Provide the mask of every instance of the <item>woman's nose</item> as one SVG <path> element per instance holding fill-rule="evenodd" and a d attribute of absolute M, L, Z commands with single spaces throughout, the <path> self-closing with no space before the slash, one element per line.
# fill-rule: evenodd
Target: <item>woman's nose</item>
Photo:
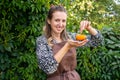
<path fill-rule="evenodd" d="M 61 22 L 60 21 L 59 26 L 63 26 L 63 23 Z"/>

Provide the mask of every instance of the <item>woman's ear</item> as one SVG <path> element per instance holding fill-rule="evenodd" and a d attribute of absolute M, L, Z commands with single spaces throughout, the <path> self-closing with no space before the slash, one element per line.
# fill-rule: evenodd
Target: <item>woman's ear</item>
<path fill-rule="evenodd" d="M 48 18 L 47 20 L 48 24 L 50 24 L 50 20 Z"/>

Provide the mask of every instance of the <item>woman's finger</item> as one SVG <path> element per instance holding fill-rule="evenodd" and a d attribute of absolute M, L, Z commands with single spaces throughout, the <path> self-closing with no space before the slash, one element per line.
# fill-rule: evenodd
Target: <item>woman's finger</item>
<path fill-rule="evenodd" d="M 85 21 L 81 21 L 80 26 L 80 33 L 83 33 L 81 32 L 85 29 L 84 25 L 85 27 Z"/>
<path fill-rule="evenodd" d="M 79 46 L 81 46 L 85 45 L 88 41 L 87 39 L 85 40 L 84 40 L 78 43 Z"/>

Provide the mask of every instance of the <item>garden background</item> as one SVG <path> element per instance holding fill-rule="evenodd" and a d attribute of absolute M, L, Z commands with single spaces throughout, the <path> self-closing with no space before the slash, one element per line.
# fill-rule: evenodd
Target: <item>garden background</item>
<path fill-rule="evenodd" d="M 67 29 L 69 31 L 74 32 L 78 32 L 79 28 L 79 22 L 82 20 L 90 20 L 92 25 L 99 30 L 100 30 L 103 35 L 104 39 L 104 44 L 100 46 L 95 48 L 91 48 L 77 49 L 78 50 L 77 55 L 78 65 L 76 69 L 79 73 L 81 77 L 82 80 L 120 80 L 120 5 L 120 1 L 118 0 L 66 0 L 0 0 L 0 80 L 46 80 L 46 76 L 44 72 L 41 71 L 38 67 L 35 50 L 35 46 L 36 37 L 40 36 L 42 33 L 42 28 L 44 25 L 47 12 L 49 9 L 51 4 L 57 5 L 60 4 L 64 5 L 68 12 Z M 118 1 L 117 3 L 114 1 Z"/>

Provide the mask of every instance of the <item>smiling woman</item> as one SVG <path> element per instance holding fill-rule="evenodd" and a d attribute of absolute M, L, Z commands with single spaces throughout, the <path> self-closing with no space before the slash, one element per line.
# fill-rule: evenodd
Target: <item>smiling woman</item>
<path fill-rule="evenodd" d="M 66 25 L 67 14 L 65 12 L 55 11 L 57 12 L 53 13 L 53 18 L 50 20 L 49 18 L 48 21 L 49 25 L 51 25 L 52 33 L 53 37 L 54 35 L 59 36 L 60 36 L 60 33 L 65 29 Z"/>
<path fill-rule="evenodd" d="M 67 17 L 67 13 L 64 7 L 60 5 L 57 6 L 52 6 L 49 11 L 47 16 L 46 23 L 44 29 L 44 34 L 41 36 L 37 38 L 36 43 L 36 52 L 38 60 L 39 67 L 48 75 L 47 80 L 80 80 L 80 76 L 79 75 L 76 71 L 75 69 L 77 65 L 76 54 L 76 47 L 87 46 L 96 46 L 102 42 L 102 37 L 99 31 L 98 31 L 91 26 L 89 21 L 81 21 L 80 26 L 80 30 L 82 34 L 82 31 L 86 29 L 90 34 L 88 37 L 86 36 L 85 40 L 80 41 L 76 40 L 76 33 L 70 33 L 66 32 L 66 25 Z"/>

